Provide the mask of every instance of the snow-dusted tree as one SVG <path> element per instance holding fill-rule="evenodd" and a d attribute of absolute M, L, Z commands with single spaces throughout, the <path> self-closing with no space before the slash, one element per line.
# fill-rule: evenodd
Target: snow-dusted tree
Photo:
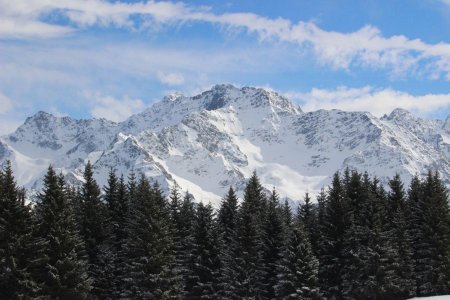
<path fill-rule="evenodd" d="M 33 278 L 33 268 L 42 256 L 39 250 L 42 250 L 42 242 L 33 236 L 33 222 L 29 207 L 25 205 L 24 196 L 24 191 L 17 186 L 14 178 L 10 162 L 8 161 L 4 169 L 0 171 L 0 299 L 33 299 L 37 298 L 42 288 L 42 284 L 38 282 L 37 278 Z"/>
<path fill-rule="evenodd" d="M 181 299 L 182 295 L 182 289 L 181 278 L 177 273 L 173 238 L 172 236 L 168 205 L 162 194 L 161 189 L 157 186 L 151 187 L 147 179 L 142 176 L 135 190 L 135 198 L 130 207 L 131 212 L 127 220 L 128 224 L 126 274 L 128 275 L 124 280 L 126 287 L 122 293 L 121 297 L 136 299 Z"/>
<path fill-rule="evenodd" d="M 342 279 L 341 277 L 343 266 L 344 235 L 348 228 L 348 212 L 345 200 L 345 191 L 339 173 L 335 173 L 333 177 L 332 183 L 328 193 L 323 221 L 320 228 L 321 236 L 318 252 L 319 254 L 319 281 L 321 293 L 325 298 L 332 299 L 342 299 Z"/>
<path fill-rule="evenodd" d="M 44 283 L 43 298 L 48 297 L 52 299 L 87 299 L 90 289 L 90 280 L 88 276 L 86 254 L 84 247 L 84 243 L 77 229 L 72 207 L 67 200 L 65 188 L 65 183 L 62 175 L 58 177 L 50 166 L 44 180 L 44 187 L 36 205 L 37 235 L 45 241 L 44 249 L 42 255 L 45 260 L 38 270 L 39 279 Z"/>
<path fill-rule="evenodd" d="M 89 265 L 89 274 L 92 279 L 92 294 L 100 298 L 104 298 L 110 295 L 109 272 L 109 254 L 105 243 L 108 236 L 107 210 L 105 205 L 101 200 L 101 195 L 100 188 L 93 177 L 92 164 L 88 161 L 85 167 L 83 175 L 84 181 L 81 188 L 79 197 L 81 205 L 81 234 L 85 242 Z"/>
<path fill-rule="evenodd" d="M 275 298 L 275 290 L 274 288 L 277 283 L 277 265 L 281 257 L 281 255 L 285 241 L 284 231 L 285 229 L 282 218 L 278 194 L 274 188 L 268 200 L 267 206 L 262 225 L 263 253 L 262 261 L 264 269 L 263 286 L 263 292 L 262 296 L 266 299 L 271 299 Z"/>
<path fill-rule="evenodd" d="M 220 237 L 217 225 L 214 219 L 214 212 L 211 204 L 205 205 L 199 203 L 196 210 L 196 214 L 194 226 L 194 244 L 192 260 L 193 260 L 191 277 L 194 281 L 192 288 L 186 295 L 186 299 L 219 299 L 219 283 L 221 264 L 219 242 Z"/>
<path fill-rule="evenodd" d="M 282 254 L 282 258 L 279 262 L 278 267 L 277 283 L 275 287 L 276 295 L 276 299 L 320 299 L 318 280 L 318 260 L 314 257 L 306 231 L 300 219 L 296 218 L 286 246 Z"/>
<path fill-rule="evenodd" d="M 237 266 L 239 266 L 235 281 L 237 284 L 234 289 L 237 296 L 242 299 L 250 299 L 262 297 L 264 290 L 263 284 L 264 276 L 263 254 L 264 246 L 262 235 L 262 230 L 263 218 L 267 202 L 265 193 L 255 172 L 250 179 L 245 189 L 244 198 L 238 213 L 238 219 L 236 231 L 237 235 Z"/>

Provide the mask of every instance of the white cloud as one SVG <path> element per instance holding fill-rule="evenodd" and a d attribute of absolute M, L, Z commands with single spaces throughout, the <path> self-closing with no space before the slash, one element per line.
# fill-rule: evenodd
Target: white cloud
<path fill-rule="evenodd" d="M 385 38 L 375 26 L 365 26 L 358 30 L 346 33 L 323 30 L 312 22 L 303 22 L 293 23 L 289 20 L 281 18 L 271 19 L 251 13 L 232 13 L 216 14 L 204 7 L 190 6 L 180 2 L 158 2 L 152 1 L 132 3 L 118 2 L 110 2 L 99 0 L 61 0 L 57 1 L 45 0 L 0 0 L 0 18 L 6 20 L 14 19 L 16 23 L 24 21 L 25 29 L 20 26 L 7 26 L 0 32 L 0 36 L 47 37 L 68 33 L 75 29 L 91 26 L 115 27 L 135 29 L 157 29 L 164 25 L 181 24 L 198 21 L 221 25 L 230 28 L 241 28 L 265 41 L 276 40 L 300 45 L 313 52 L 321 63 L 340 69 L 349 69 L 354 65 L 378 69 L 389 69 L 393 75 L 411 73 L 428 76 L 435 79 L 443 77 L 450 81 L 450 43 L 429 44 L 417 39 L 409 39 L 401 34 Z M 73 23 L 72 27 L 43 23 L 40 18 L 52 13 L 62 15 Z M 135 15 L 139 16 L 140 22 L 136 21 Z"/>
<path fill-rule="evenodd" d="M 166 84 L 171 86 L 180 85 L 184 83 L 185 81 L 184 77 L 182 74 L 178 73 L 168 73 L 158 72 L 158 79 L 159 79 L 161 83 Z"/>
<path fill-rule="evenodd" d="M 142 111 L 145 106 L 142 100 L 138 99 L 132 99 L 125 97 L 122 99 L 117 99 L 110 96 L 106 96 L 97 94 L 91 95 L 88 94 L 86 95 L 92 99 L 92 108 L 90 111 L 91 115 L 96 118 L 104 118 L 112 121 L 119 122 L 124 120 L 133 114 L 137 113 Z"/>
<path fill-rule="evenodd" d="M 441 109 L 450 107 L 450 94 L 429 94 L 416 96 L 403 92 L 390 89 L 376 89 L 369 86 L 361 88 L 356 88 L 340 87 L 334 90 L 318 89 L 314 88 L 308 93 L 284 93 L 287 97 L 301 103 L 301 107 L 306 111 L 314 111 L 320 109 L 339 109 L 349 111 L 367 111 L 378 117 L 389 113 L 396 108 L 403 108 L 413 112 L 425 115 L 434 113 Z"/>
<path fill-rule="evenodd" d="M 0 37 L 13 38 L 27 38 L 52 38 L 66 35 L 74 31 L 72 29 L 67 27 L 47 24 L 43 22 L 34 21 L 3 17 L 0 13 Z"/>
<path fill-rule="evenodd" d="M 13 104 L 12 100 L 5 95 L 1 93 L 0 94 L 0 114 L 4 114 L 8 112 L 13 109 Z"/>

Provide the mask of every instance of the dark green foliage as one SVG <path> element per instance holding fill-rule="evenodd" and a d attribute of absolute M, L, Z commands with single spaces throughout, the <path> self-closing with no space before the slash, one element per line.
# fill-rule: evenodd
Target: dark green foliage
<path fill-rule="evenodd" d="M 240 299 L 261 298 L 264 290 L 263 284 L 265 275 L 263 262 L 264 246 L 262 238 L 263 231 L 262 230 L 263 219 L 267 201 L 266 196 L 255 172 L 250 179 L 246 187 L 242 204 L 238 214 L 238 220 L 236 232 L 237 234 L 237 250 L 238 256 L 236 256 L 238 269 L 236 273 L 235 285 L 235 293 Z"/>
<path fill-rule="evenodd" d="M 344 267 L 342 271 L 343 287 L 343 294 L 346 298 L 367 299 L 397 299 L 399 292 L 399 279 L 396 272 L 398 261 L 398 253 L 389 244 L 389 234 L 387 225 L 385 192 L 375 178 L 372 182 L 366 173 L 362 176 L 354 170 L 351 175 L 347 194 L 349 201 L 350 222 L 344 245 Z"/>
<path fill-rule="evenodd" d="M 232 187 L 230 187 L 228 192 L 224 198 L 219 209 L 217 221 L 220 238 L 219 243 L 221 264 L 221 268 L 219 276 L 219 292 L 221 297 L 227 299 L 239 299 L 235 289 L 240 284 L 236 282 L 237 275 L 239 271 L 238 261 L 236 258 L 238 255 L 237 235 L 236 233 L 238 217 L 238 199 Z"/>
<path fill-rule="evenodd" d="M 388 194 L 388 199 L 387 212 L 389 220 L 389 231 L 390 245 L 396 253 L 395 270 L 398 282 L 394 283 L 398 285 L 398 292 L 396 296 L 399 298 L 405 298 L 415 296 L 415 284 L 413 259 L 412 240 L 408 229 L 406 215 L 406 194 L 399 175 L 397 174 L 389 182 L 390 191 Z"/>
<path fill-rule="evenodd" d="M 9 163 L 0 173 L 0 298 L 9 299 L 388 299 L 404 299 L 415 296 L 428 296 L 450 293 L 450 216 L 447 190 L 438 174 L 430 172 L 424 180 L 414 176 L 406 196 L 399 175 L 389 181 L 390 191 L 386 192 L 377 178 L 346 169 L 341 177 L 337 172 L 328 191 L 322 190 L 317 199 L 317 205 L 313 204 L 308 194 L 294 218 L 287 200 L 281 206 L 275 189 L 268 197 L 255 172 L 245 187 L 244 198 L 240 206 L 233 188 L 229 189 L 216 216 L 211 205 L 196 204 L 188 192 L 182 198 L 177 187 L 171 190 L 168 202 L 157 185 L 151 185 L 143 175 L 137 183 L 133 173 L 126 182 L 111 170 L 103 197 L 93 177 L 92 166 L 88 162 L 84 174 L 84 183 L 78 188 L 67 186 L 62 175 L 58 176 L 50 166 L 44 181 L 44 188 L 33 209 L 25 205 L 25 192 L 17 187 Z"/>
<path fill-rule="evenodd" d="M 195 221 L 193 229 L 194 230 L 193 241 L 194 245 L 192 255 L 192 269 L 190 281 L 194 282 L 191 289 L 187 292 L 186 299 L 217 299 L 219 296 L 219 283 L 221 263 L 220 259 L 219 238 L 219 232 L 216 224 L 213 218 L 214 214 L 211 204 L 206 206 L 199 202 L 197 207 Z"/>
<path fill-rule="evenodd" d="M 302 223 L 298 217 L 293 225 L 293 229 L 290 233 L 287 244 L 283 251 L 282 256 L 277 268 L 278 270 L 277 283 L 275 287 L 276 295 L 276 299 L 320 299 L 318 280 L 318 260 L 314 257 L 308 237 L 308 236 Z"/>
<path fill-rule="evenodd" d="M 104 274 L 103 276 L 105 284 L 109 285 L 108 292 L 108 296 L 115 297 L 119 297 L 121 293 L 120 287 L 125 286 L 123 281 L 126 276 L 125 264 L 127 259 L 125 249 L 125 245 L 127 242 L 127 218 L 129 215 L 129 198 L 127 194 L 127 188 L 122 175 L 119 180 L 111 169 L 108 180 L 108 185 L 104 187 L 104 198 L 107 210 L 107 215 L 106 230 L 109 234 L 105 241 L 105 247 L 102 257 L 105 261 L 103 270 Z"/>
<path fill-rule="evenodd" d="M 274 189 L 269 197 L 265 214 L 265 217 L 262 224 L 262 230 L 263 252 L 262 263 L 264 267 L 263 288 L 262 296 L 266 299 L 273 299 L 275 296 L 275 290 L 274 288 L 277 283 L 277 265 L 280 259 L 285 240 L 284 237 L 284 232 L 285 228 L 283 223 L 279 201 L 278 193 Z"/>
<path fill-rule="evenodd" d="M 339 173 L 336 173 L 333 178 L 332 184 L 329 190 L 324 215 L 320 230 L 322 236 L 320 240 L 319 249 L 319 282 L 322 295 L 327 298 L 342 299 L 342 281 L 341 277 L 343 266 L 344 235 L 348 229 L 348 209 L 345 200 L 345 191 L 340 178 Z"/>
<path fill-rule="evenodd" d="M 450 280 L 450 255 L 449 250 L 450 239 L 449 208 L 447 191 L 444 186 L 437 173 L 434 174 L 429 172 L 425 180 L 421 183 L 422 189 L 421 195 L 416 192 L 417 187 L 411 185 L 409 203 L 412 216 L 412 220 L 417 220 L 421 226 L 416 226 L 411 223 L 411 229 L 417 242 L 415 246 L 415 269 L 417 281 L 417 295 L 422 296 L 440 295 L 449 292 Z M 416 194 L 420 196 L 416 198 Z"/>
<path fill-rule="evenodd" d="M 43 296 L 48 296 L 52 299 L 87 299 L 90 288 L 90 280 L 88 276 L 86 254 L 83 241 L 80 236 L 77 229 L 72 207 L 67 199 L 65 183 L 62 175 L 58 177 L 51 166 L 48 171 L 44 179 L 44 186 L 43 191 L 39 196 L 39 200 L 36 206 L 37 230 L 38 236 L 45 241 L 42 256 L 45 260 L 37 271 L 38 279 L 44 283 Z"/>
<path fill-rule="evenodd" d="M 231 239 L 234 237 L 235 233 L 237 220 L 238 200 L 236 194 L 231 186 L 227 194 L 223 200 L 220 208 L 218 214 L 218 222 L 222 231 L 222 237 L 225 245 L 229 244 Z"/>
<path fill-rule="evenodd" d="M 32 217 L 28 206 L 25 205 L 24 196 L 24 192 L 17 187 L 12 171 L 10 162 L 7 162 L 4 170 L 0 171 L 0 299 L 36 299 L 43 286 L 33 276 L 33 266 L 36 262 L 36 255 L 42 254 L 37 251 L 41 246 L 38 240 L 34 238 L 32 233 L 33 227 Z"/>
<path fill-rule="evenodd" d="M 126 272 L 129 276 L 124 280 L 127 288 L 122 294 L 123 297 L 135 299 L 180 299 L 182 292 L 181 277 L 177 275 L 173 238 L 172 236 L 168 205 L 157 185 L 151 187 L 148 181 L 143 176 L 137 185 L 135 193 L 135 198 L 132 205 L 130 206 L 131 212 L 128 222 L 127 255 L 127 265 Z"/>
<path fill-rule="evenodd" d="M 107 216 L 107 212 L 105 204 L 101 200 L 100 193 L 100 189 L 97 183 L 93 177 L 92 165 L 88 162 L 85 167 L 84 174 L 84 182 L 80 190 L 81 216 L 81 234 L 85 243 L 88 256 L 89 266 L 89 275 L 93 278 L 92 287 L 92 293 L 98 297 L 103 298 L 109 296 L 111 288 L 109 274 L 109 252 L 105 243 L 108 235 Z"/>
<path fill-rule="evenodd" d="M 317 221 L 317 207 L 313 205 L 308 192 L 305 195 L 304 201 L 299 207 L 298 212 L 298 216 L 305 227 L 306 233 L 311 243 L 312 248 L 314 253 L 316 253 L 318 245 L 317 246 L 318 234 L 319 231 L 317 227 L 318 222 Z"/>

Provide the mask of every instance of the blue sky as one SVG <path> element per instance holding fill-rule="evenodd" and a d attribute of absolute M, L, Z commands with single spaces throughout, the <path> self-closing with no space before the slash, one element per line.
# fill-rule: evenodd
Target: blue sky
<path fill-rule="evenodd" d="M 445 119 L 450 112 L 450 0 L 358 1 L 308 1 L 290 0 L 190 1 L 180 2 L 158 1 L 46 0 L 0 0 L 0 134 L 10 132 L 28 116 L 39 110 L 80 118 L 103 117 L 118 121 L 144 109 L 167 94 L 176 91 L 192 96 L 218 83 L 231 83 L 240 86 L 258 86 L 276 90 L 299 104 L 307 111 L 323 108 L 369 111 L 378 117 L 398 106 L 422 116 Z"/>

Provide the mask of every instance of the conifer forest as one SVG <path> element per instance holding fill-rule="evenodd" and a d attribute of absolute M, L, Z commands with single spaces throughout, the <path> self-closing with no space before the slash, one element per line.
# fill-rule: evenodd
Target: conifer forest
<path fill-rule="evenodd" d="M 406 299 L 414 297 L 450 294 L 450 221 L 448 192 L 437 172 L 430 171 L 425 177 L 414 176 L 411 182 L 402 182 L 398 175 L 393 176 L 386 188 L 377 179 L 353 169 L 334 174 L 331 185 L 316 195 L 299 195 L 300 204 L 294 208 L 277 194 L 276 187 L 270 192 L 263 188 L 255 172 L 248 181 L 240 201 L 231 186 L 217 210 L 207 203 L 196 203 L 191 195 L 175 187 L 166 196 L 157 184 L 138 174 L 120 175 L 111 170 L 106 187 L 100 187 L 94 179 L 92 167 L 89 162 L 85 167 L 83 184 L 75 187 L 66 183 L 63 175 L 57 173 L 50 165 L 44 179 L 43 188 L 33 201 L 29 201 L 24 190 L 16 184 L 11 165 L 7 163 L 0 173 L 0 299 L 293 299 Z"/>

